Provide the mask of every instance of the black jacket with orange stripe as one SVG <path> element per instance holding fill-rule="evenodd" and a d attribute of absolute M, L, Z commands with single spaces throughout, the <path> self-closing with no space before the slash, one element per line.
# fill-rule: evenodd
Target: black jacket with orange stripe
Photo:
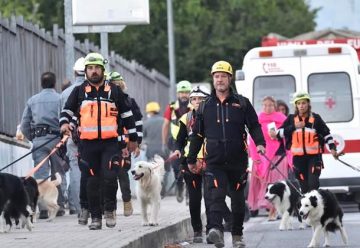
<path fill-rule="evenodd" d="M 83 81 L 85 82 L 74 88 L 65 104 L 64 108 L 61 112 L 60 117 L 60 126 L 71 121 L 72 118 L 79 118 L 79 111 L 82 100 L 88 100 L 99 101 L 102 99 L 107 99 L 114 102 L 117 108 L 118 114 L 118 126 L 123 125 L 129 132 L 129 140 L 136 142 L 137 140 L 137 135 L 135 125 L 135 120 L 133 114 L 131 110 L 131 106 L 125 101 L 126 97 L 120 88 L 111 83 L 108 83 L 111 88 L 110 99 L 109 99 L 109 94 L 105 90 L 105 85 L 100 86 L 98 90 L 87 81 Z M 85 93 L 85 87 L 91 86 L 91 91 L 87 93 L 87 97 L 80 95 Z M 99 127 L 98 135 L 97 139 L 102 139 L 101 134 L 101 127 Z M 119 141 L 121 138 L 119 136 Z"/>
<path fill-rule="evenodd" d="M 324 144 L 328 144 L 330 149 L 332 149 L 336 150 L 336 146 L 334 143 L 333 138 L 330 133 L 330 130 L 320 115 L 312 112 L 313 113 L 311 113 L 314 118 L 314 124 L 309 123 L 309 117 L 308 117 L 304 119 L 306 128 L 311 128 L 315 129 L 321 146 L 321 152 L 323 152 L 323 148 Z M 286 149 L 290 149 L 292 145 L 292 135 L 293 133 L 296 129 L 294 120 L 295 116 L 294 114 L 290 114 L 279 129 L 278 130 L 277 138 L 280 139 L 285 138 L 286 144 Z"/>
<path fill-rule="evenodd" d="M 246 128 L 247 128 L 256 145 L 265 145 L 265 141 L 263 135 L 258 119 L 257 115 L 249 100 L 245 97 L 237 95 L 231 91 L 229 96 L 222 102 L 218 99 L 214 90 L 211 95 L 204 102 L 205 105 L 201 114 L 201 105 L 196 114 L 196 118 L 192 128 L 193 132 L 190 138 L 190 148 L 188 156 L 188 163 L 194 164 L 202 144 L 205 140 L 205 160 L 208 166 L 214 165 L 219 166 L 226 166 L 235 169 L 241 167 L 247 166 L 248 162 L 247 143 L 247 135 Z M 242 97 L 242 101 L 238 100 Z"/>

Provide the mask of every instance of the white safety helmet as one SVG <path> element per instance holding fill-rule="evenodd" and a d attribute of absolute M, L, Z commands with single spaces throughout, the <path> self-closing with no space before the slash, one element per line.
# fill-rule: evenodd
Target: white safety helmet
<path fill-rule="evenodd" d="M 84 75 L 85 66 L 84 64 L 85 60 L 84 57 L 81 57 L 77 59 L 74 65 L 73 70 L 77 72 L 78 74 L 83 75 Z"/>
<path fill-rule="evenodd" d="M 210 95 L 210 92 L 207 87 L 206 87 L 202 85 L 198 86 L 196 86 L 191 90 L 189 98 L 193 97 L 206 97 Z"/>

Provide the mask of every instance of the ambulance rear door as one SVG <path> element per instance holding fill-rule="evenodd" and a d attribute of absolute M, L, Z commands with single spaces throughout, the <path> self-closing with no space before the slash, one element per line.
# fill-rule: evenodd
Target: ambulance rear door
<path fill-rule="evenodd" d="M 310 93 L 311 97 L 311 101 L 312 111 L 319 114 L 328 125 L 340 150 L 345 146 L 344 151 L 347 154 L 340 158 L 349 163 L 360 167 L 360 137 L 359 106 L 358 89 L 359 85 L 358 62 L 355 52 L 352 48 L 343 45 L 335 47 L 326 46 L 322 47 L 308 47 L 305 54 L 301 58 L 302 88 Z M 348 192 L 360 190 L 360 173 L 342 164 L 338 161 L 334 160 L 330 154 L 326 153 L 323 157 L 325 167 L 321 175 L 321 187 L 328 188 L 335 192 Z"/>

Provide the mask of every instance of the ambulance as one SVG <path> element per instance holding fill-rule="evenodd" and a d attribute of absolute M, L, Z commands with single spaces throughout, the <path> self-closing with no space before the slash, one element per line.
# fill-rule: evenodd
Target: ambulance
<path fill-rule="evenodd" d="M 295 110 L 292 101 L 293 93 L 297 91 L 309 91 L 311 98 L 312 111 L 321 115 L 333 134 L 338 151 L 343 151 L 345 155 L 341 156 L 341 160 L 360 169 L 360 67 L 356 51 L 350 46 L 346 44 L 322 44 L 320 45 L 295 45 L 271 47 L 262 47 L 251 49 L 244 58 L 242 70 L 236 71 L 236 88 L 239 93 L 249 98 L 257 112 L 261 111 L 261 99 L 266 96 L 272 96 L 276 99 L 280 99 L 286 102 L 290 109 L 290 114 Z M 344 193 L 354 196 L 355 201 L 360 203 L 360 173 L 336 160 L 326 151 L 323 157 L 325 167 L 320 178 L 320 184 L 322 188 L 326 188 L 336 193 Z"/>

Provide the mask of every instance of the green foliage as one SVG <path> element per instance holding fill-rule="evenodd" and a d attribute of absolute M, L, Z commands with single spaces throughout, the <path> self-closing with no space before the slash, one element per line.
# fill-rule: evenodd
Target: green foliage
<path fill-rule="evenodd" d="M 185 0 L 177 1 L 173 0 L 175 29 L 176 65 L 177 81 L 185 79 L 192 81 L 198 81 L 209 80 L 209 71 L 212 64 L 218 60 L 228 60 L 235 68 L 241 68 L 244 55 L 249 49 L 261 45 L 261 38 L 271 32 L 275 32 L 290 37 L 313 30 L 315 26 L 314 20 L 317 10 L 310 10 L 304 1 L 298 0 L 229 0 L 225 1 L 211 0 Z M 129 26 L 122 33 L 112 35 L 110 47 L 128 59 L 134 59 L 150 68 L 155 68 L 168 75 L 168 56 L 166 6 L 166 0 L 150 0 L 151 24 L 143 26 Z"/>
<path fill-rule="evenodd" d="M 261 45 L 261 38 L 271 32 L 277 33 L 290 37 L 313 30 L 315 26 L 314 18 L 318 10 L 310 10 L 305 0 L 227 0 L 223 1 L 215 0 L 173 0 L 174 23 L 176 54 L 176 69 L 178 81 L 185 79 L 192 81 L 198 81 L 209 80 L 209 73 L 211 65 L 218 60 L 228 60 L 235 69 L 241 68 L 244 55 L 249 49 Z M 130 60 L 134 59 L 149 68 L 154 68 L 167 75 L 168 71 L 167 7 L 165 0 L 150 0 L 150 19 L 151 23 L 147 25 L 129 26 L 121 33 L 110 34 L 110 49 L 115 51 Z M 63 1 L 55 0 L 0 0 L 0 12 L 5 16 L 10 16 L 11 14 L 22 15 L 28 20 L 39 23 L 48 30 L 52 30 L 52 25 L 57 22 L 60 27 L 64 27 Z M 82 39 L 87 37 L 96 42 L 100 41 L 97 35 L 91 34 L 86 36 L 82 35 L 75 36 Z"/>
<path fill-rule="evenodd" d="M 22 16 L 26 19 L 24 20 L 32 21 L 35 23 L 40 24 L 40 18 L 41 14 L 39 11 L 39 5 L 40 5 L 38 0 L 0 0 L 0 13 L 5 17 L 9 17 L 12 15 L 18 16 Z"/>

